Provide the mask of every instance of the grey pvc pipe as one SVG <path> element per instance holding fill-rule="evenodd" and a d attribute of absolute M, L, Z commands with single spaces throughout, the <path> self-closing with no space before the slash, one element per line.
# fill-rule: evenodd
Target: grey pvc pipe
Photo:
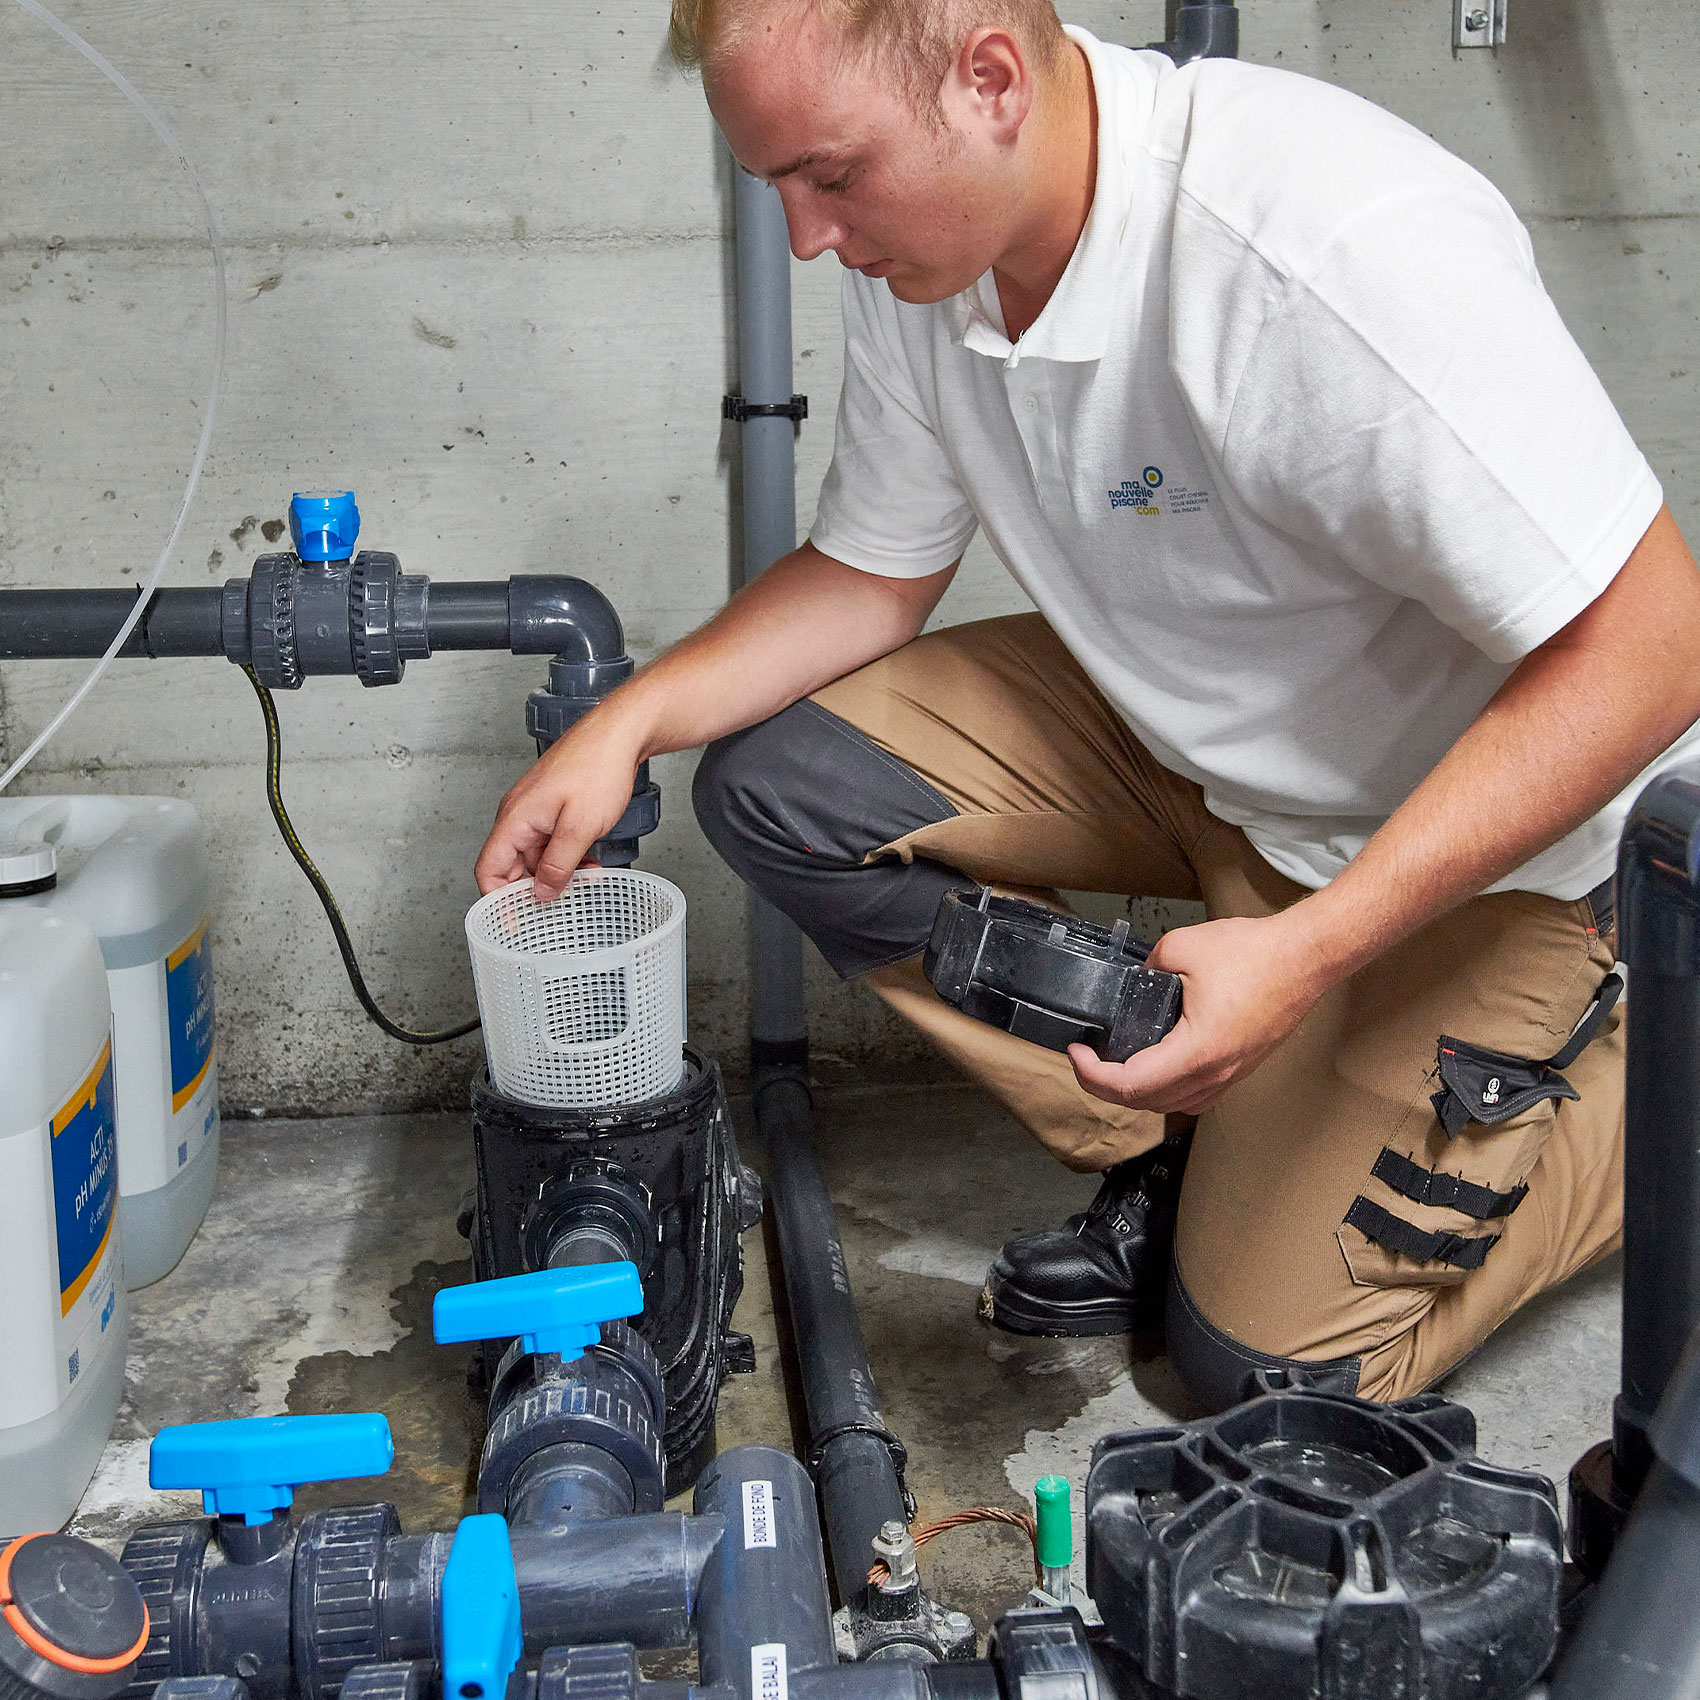
<path fill-rule="evenodd" d="M 789 239 L 778 191 L 734 165 L 738 296 L 737 321 L 740 392 L 748 403 L 787 404 L 792 394 L 793 374 Z M 796 547 L 795 427 L 789 418 L 750 418 L 737 427 L 742 451 L 742 576 L 745 584 Z M 751 1038 L 758 1065 L 773 1049 L 800 1048 L 806 1042 L 801 937 L 796 925 L 752 892 L 748 898 L 752 979 Z"/>
<path fill-rule="evenodd" d="M 511 1540 L 521 1599 L 526 1646 L 534 1652 L 553 1645 L 630 1641 L 641 1648 L 686 1646 L 703 1576 L 724 1535 L 720 1522 L 663 1512 L 582 1525 L 566 1533 L 513 1529 Z"/>
<path fill-rule="evenodd" d="M 517 1528 L 510 1531 L 527 1650 L 536 1653 L 552 1646 L 629 1642 L 642 1649 L 689 1646 L 702 1574 L 724 1531 L 720 1521 L 663 1512 L 581 1524 L 568 1530 Z M 441 1582 L 453 1538 L 450 1532 L 398 1537 L 388 1544 L 384 1574 L 382 1614 L 384 1641 L 391 1658 L 438 1658 Z"/>
<path fill-rule="evenodd" d="M 487 649 L 560 656 L 584 665 L 624 658 L 623 627 L 610 600 L 592 584 L 566 575 L 519 575 L 502 581 L 422 583 L 428 651 Z M 135 604 L 133 591 L 65 587 L 61 589 L 0 589 L 0 661 L 100 656 Z M 249 581 L 233 580 L 225 588 L 169 587 L 158 590 L 120 653 L 122 657 L 219 656 L 247 660 L 227 649 L 224 603 L 234 596 L 242 626 Z M 297 609 L 304 671 L 310 675 L 351 672 L 347 567 L 332 562 L 305 583 L 318 600 L 311 619 Z"/>
<path fill-rule="evenodd" d="M 1651 1461 L 1649 1427 L 1682 1353 L 1700 1324 L 1700 877 L 1700 763 L 1662 775 L 1641 792 L 1626 825 L 1620 849 L 1618 894 L 1621 952 L 1631 974 L 1628 1004 L 1622 1370 L 1613 1423 L 1613 1476 L 1624 1494 L 1634 1495 Z"/>
<path fill-rule="evenodd" d="M 24 589 L 0 591 L 0 661 L 53 658 L 90 658 L 102 655 L 135 605 L 135 592 L 122 589 Z M 156 592 L 119 654 L 123 657 L 222 655 L 222 592 L 221 588 L 166 588 Z"/>
<path fill-rule="evenodd" d="M 837 1666 L 837 1657 L 813 1486 L 803 1466 L 791 1455 L 768 1447 L 747 1444 L 721 1452 L 699 1479 L 693 1499 L 696 1512 L 723 1520 L 726 1530 L 703 1572 L 697 1616 L 698 1660 L 703 1685 L 727 1684 L 741 1700 L 782 1700 L 801 1671 Z"/>
<path fill-rule="evenodd" d="M 1166 9 L 1166 41 L 1152 45 L 1170 56 L 1178 66 L 1201 58 L 1238 56 L 1238 10 L 1231 0 L 1169 0 Z"/>

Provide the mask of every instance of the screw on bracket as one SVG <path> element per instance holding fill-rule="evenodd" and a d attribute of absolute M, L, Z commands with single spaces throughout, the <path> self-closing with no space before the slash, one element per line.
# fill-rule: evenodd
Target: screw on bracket
<path fill-rule="evenodd" d="M 1483 47 L 1496 48 L 1504 44 L 1506 37 L 1506 18 L 1507 0 L 1487 0 L 1486 5 L 1477 0 L 1453 0 L 1453 45 L 1455 49 Z"/>

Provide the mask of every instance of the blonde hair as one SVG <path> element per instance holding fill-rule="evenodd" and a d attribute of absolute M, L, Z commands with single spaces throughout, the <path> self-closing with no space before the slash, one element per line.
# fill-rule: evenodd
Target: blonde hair
<path fill-rule="evenodd" d="M 936 112 L 938 92 L 964 40 L 975 29 L 989 24 L 1010 30 L 1040 70 L 1053 70 L 1061 60 L 1067 40 L 1051 0 L 671 0 L 668 41 L 674 60 L 686 69 L 703 69 L 737 40 L 748 13 L 758 6 L 818 6 L 839 29 L 849 50 L 893 69 L 919 113 L 926 116 Z"/>

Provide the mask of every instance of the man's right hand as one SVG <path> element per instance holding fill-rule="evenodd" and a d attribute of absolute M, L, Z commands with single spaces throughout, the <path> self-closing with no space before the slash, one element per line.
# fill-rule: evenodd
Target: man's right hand
<path fill-rule="evenodd" d="M 474 868 L 479 888 L 484 894 L 531 874 L 537 899 L 548 902 L 563 890 L 591 847 L 613 828 L 630 803 L 634 778 L 643 752 L 594 715 L 580 722 L 547 751 L 503 797 L 493 826 Z"/>
<path fill-rule="evenodd" d="M 538 898 L 547 901 L 563 890 L 590 847 L 612 829 L 629 804 L 636 768 L 647 757 L 694 747 L 766 718 L 829 682 L 906 643 L 919 632 L 955 573 L 952 566 L 920 579 L 890 578 L 858 570 L 804 545 L 770 567 L 705 625 L 619 687 L 561 738 L 505 796 L 474 870 L 483 893 L 532 873 Z"/>

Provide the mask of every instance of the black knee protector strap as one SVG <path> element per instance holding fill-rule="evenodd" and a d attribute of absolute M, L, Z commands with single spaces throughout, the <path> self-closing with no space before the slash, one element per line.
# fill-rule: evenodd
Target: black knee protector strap
<path fill-rule="evenodd" d="M 1333 1392 L 1356 1393 L 1361 1363 L 1357 1357 L 1325 1360 L 1301 1360 L 1265 1353 L 1232 1340 L 1207 1320 L 1185 1289 L 1177 1269 L 1172 1269 L 1168 1288 L 1166 1324 L 1168 1356 L 1187 1389 L 1212 1413 L 1225 1409 L 1263 1390 L 1256 1379 L 1260 1374 L 1277 1373 L 1287 1385 Z"/>
<path fill-rule="evenodd" d="M 974 888 L 976 882 L 937 861 L 888 857 L 869 864 L 863 859 L 886 844 L 958 814 L 944 795 L 854 726 L 806 699 L 763 722 L 708 745 L 693 782 L 693 805 L 706 837 L 737 874 L 805 932 L 844 979 L 921 953 L 945 892 Z"/>

